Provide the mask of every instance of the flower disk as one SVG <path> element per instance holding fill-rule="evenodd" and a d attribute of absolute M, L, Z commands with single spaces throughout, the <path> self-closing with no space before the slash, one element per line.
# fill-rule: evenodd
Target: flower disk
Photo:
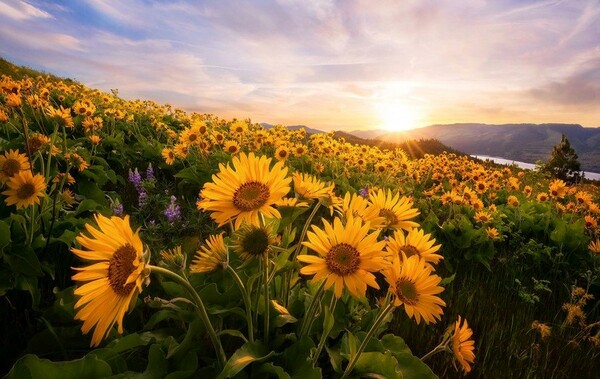
<path fill-rule="evenodd" d="M 273 206 L 289 192 L 291 179 L 287 177 L 288 170 L 280 163 L 275 164 L 273 168 L 269 168 L 271 159 L 264 156 L 259 158 L 252 153 L 248 155 L 242 153 L 237 157 L 232 158 L 233 167 L 220 165 L 220 172 L 212 177 L 213 182 L 205 184 L 200 194 L 201 199 L 197 204 L 200 209 L 212 212 L 211 217 L 221 226 L 234 219 L 236 230 L 243 223 L 258 225 L 260 214 L 268 218 L 281 218 L 280 214 Z"/>
<path fill-rule="evenodd" d="M 97 346 L 108 334 L 116 322 L 118 326 L 118 333 L 124 333 L 122 324 L 124 315 L 142 288 L 144 263 L 142 259 L 143 245 L 137 231 L 133 232 L 129 223 L 129 216 L 108 218 L 98 214 L 95 218 L 99 230 L 86 223 L 86 228 L 91 236 L 80 235 L 75 240 L 88 250 L 72 249 L 71 251 L 80 258 L 93 262 L 89 266 L 74 269 L 80 272 L 73 275 L 72 279 L 80 284 L 74 293 L 80 297 L 75 306 L 78 311 L 75 318 L 83 321 L 82 332 L 87 333 L 95 326 L 91 342 L 91 346 Z"/>
<path fill-rule="evenodd" d="M 367 285 L 379 289 L 372 272 L 381 271 L 387 264 L 384 258 L 383 249 L 385 245 L 384 241 L 377 241 L 379 231 L 369 234 L 370 224 L 363 224 L 361 219 L 351 217 L 344 226 L 340 218 L 336 217 L 332 225 L 323 219 L 324 229 L 313 225 L 313 231 L 307 233 L 309 241 L 302 243 L 320 256 L 306 255 L 300 255 L 297 259 L 301 262 L 309 264 L 299 271 L 305 275 L 314 275 L 311 282 L 317 282 L 326 278 L 324 289 L 328 289 L 333 286 L 336 297 L 341 297 L 344 287 L 355 297 L 360 298 L 365 296 Z"/>

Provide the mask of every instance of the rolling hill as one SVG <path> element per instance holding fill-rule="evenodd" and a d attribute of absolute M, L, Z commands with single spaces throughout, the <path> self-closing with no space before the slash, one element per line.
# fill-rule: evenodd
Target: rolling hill
<path fill-rule="evenodd" d="M 553 147 L 561 140 L 561 134 L 565 134 L 577 152 L 583 171 L 600 172 L 600 128 L 585 128 L 577 124 L 504 124 L 500 125 L 471 123 L 462 124 L 435 125 L 403 132 L 389 132 L 381 131 L 377 138 L 382 141 L 400 143 L 407 140 L 424 139 L 437 139 L 442 143 L 465 153 L 494 156 L 531 163 L 541 160 L 548 160 Z M 378 132 L 369 131 L 374 134 Z"/>

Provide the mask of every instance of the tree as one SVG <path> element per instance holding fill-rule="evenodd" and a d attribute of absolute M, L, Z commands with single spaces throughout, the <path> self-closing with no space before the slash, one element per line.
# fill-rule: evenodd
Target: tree
<path fill-rule="evenodd" d="M 563 133 L 560 143 L 559 143 L 553 147 L 552 154 L 549 160 L 543 165 L 542 170 L 548 173 L 555 178 L 561 179 L 569 183 L 574 183 L 580 180 L 583 176 L 577 154 Z"/>

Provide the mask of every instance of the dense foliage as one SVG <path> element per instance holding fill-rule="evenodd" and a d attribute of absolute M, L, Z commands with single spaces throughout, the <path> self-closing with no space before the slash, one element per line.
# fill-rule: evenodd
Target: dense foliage
<path fill-rule="evenodd" d="M 600 346 L 599 288 L 600 230 L 598 226 L 600 192 L 596 186 L 569 186 L 561 180 L 550 181 L 537 173 L 479 163 L 450 152 L 411 160 L 402 149 L 352 144 L 331 134 L 308 135 L 279 126 L 266 129 L 247 120 L 224 120 L 209 114 L 189 114 L 173 107 L 140 100 L 128 101 L 75 83 L 41 75 L 33 77 L 3 76 L 0 85 L 0 169 L 2 185 L 0 212 L 0 299 L 2 372 L 11 377 L 130 377 L 138 374 L 153 377 L 250 377 L 307 378 L 378 375 L 382 377 L 450 377 L 464 374 L 481 377 L 588 377 L 597 371 Z"/>

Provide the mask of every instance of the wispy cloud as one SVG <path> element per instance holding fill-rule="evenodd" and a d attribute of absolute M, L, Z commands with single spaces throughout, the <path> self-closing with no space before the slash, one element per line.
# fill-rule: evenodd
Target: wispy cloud
<path fill-rule="evenodd" d="M 74 78 L 104 90 L 119 88 L 122 96 L 148 98 L 202 112 L 213 112 L 224 117 L 251 117 L 257 121 L 304 124 L 324 128 L 375 128 L 380 120 L 379 105 L 403 107 L 419 114 L 420 123 L 477 121 L 496 122 L 563 121 L 600 126 L 600 108 L 598 104 L 598 64 L 600 57 L 600 9 L 598 1 L 455 1 L 391 1 L 277 0 L 256 2 L 223 0 L 214 2 L 133 0 L 125 2 L 101 0 L 66 0 L 61 3 L 34 1 L 0 1 L 0 54 L 21 63 Z"/>

